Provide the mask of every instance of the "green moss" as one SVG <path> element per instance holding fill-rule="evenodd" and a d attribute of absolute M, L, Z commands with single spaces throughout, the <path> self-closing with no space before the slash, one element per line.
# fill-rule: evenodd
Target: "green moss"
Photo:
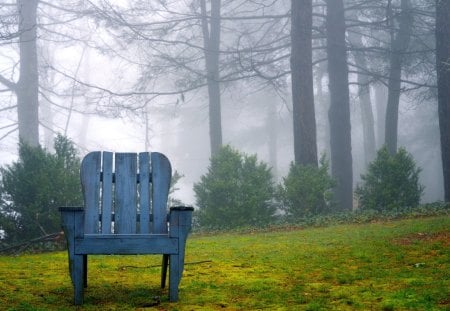
<path fill-rule="evenodd" d="M 180 299 L 178 303 L 168 303 L 167 290 L 159 289 L 160 256 L 89 256 L 89 285 L 85 294 L 84 310 L 140 310 L 255 310 L 259 309 L 282 310 L 445 310 L 449 308 L 450 269 L 449 236 L 450 219 L 446 217 L 431 218 L 359 225 L 348 225 L 281 232 L 263 232 L 243 235 L 228 233 L 212 236 L 192 236 L 188 242 L 185 271 L 180 287 Z M 77 310 L 72 304 L 72 288 L 67 269 L 67 255 L 63 252 L 13 257 L 0 256 L 1 309 L 12 310 Z"/>

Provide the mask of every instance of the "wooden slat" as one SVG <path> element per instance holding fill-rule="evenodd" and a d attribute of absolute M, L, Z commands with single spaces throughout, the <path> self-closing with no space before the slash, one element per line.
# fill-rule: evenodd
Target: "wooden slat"
<path fill-rule="evenodd" d="M 139 189 L 140 213 L 140 233 L 149 233 L 150 231 L 150 187 L 150 155 L 147 151 L 143 153 L 139 153 L 139 174 L 140 178 Z"/>
<path fill-rule="evenodd" d="M 178 239 L 168 237 L 168 235 L 142 235 L 136 234 L 130 235 L 113 234 L 109 235 L 85 235 L 84 238 L 75 240 L 75 248 L 77 254 L 162 254 L 174 254 L 179 252 Z"/>
<path fill-rule="evenodd" d="M 101 158 L 101 152 L 92 152 L 87 155 L 84 158 L 81 165 L 81 181 L 85 205 L 85 233 L 98 233 L 98 226 L 99 222 L 98 217 L 99 211 L 99 198 L 100 180 Z"/>
<path fill-rule="evenodd" d="M 113 163 L 112 161 L 113 155 L 111 152 L 103 152 L 102 187 L 102 209 L 101 230 L 103 234 L 111 234 L 111 225 L 112 221 L 111 217 L 112 211 L 112 202 L 113 204 L 112 195 L 112 187 L 113 175 L 112 171 Z"/>
<path fill-rule="evenodd" d="M 153 224 L 152 233 L 159 234 L 167 233 L 167 201 L 169 193 L 171 174 L 171 166 L 169 161 L 165 155 L 157 152 L 152 152 L 151 155 L 152 179 L 152 194 Z"/>
<path fill-rule="evenodd" d="M 124 234 L 131 234 L 136 233 L 136 217 L 137 195 L 137 153 L 115 153 L 115 212 L 116 216 L 115 227 L 115 233 Z"/>
<path fill-rule="evenodd" d="M 155 240 L 161 238 L 165 239 L 166 238 L 173 238 L 171 235 L 167 234 L 116 234 L 112 233 L 114 234 L 104 234 L 100 235 L 94 234 L 85 234 L 82 236 L 83 238 L 94 239 L 104 239 L 108 240 L 115 239 L 147 239 L 150 241 Z"/>

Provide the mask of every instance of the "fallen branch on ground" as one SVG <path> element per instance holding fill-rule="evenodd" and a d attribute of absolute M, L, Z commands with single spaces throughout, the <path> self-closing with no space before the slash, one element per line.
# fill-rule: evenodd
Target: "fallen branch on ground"
<path fill-rule="evenodd" d="M 45 242 L 58 242 L 62 240 L 63 240 L 63 233 L 61 232 L 55 232 L 57 233 L 53 233 L 49 234 L 24 242 L 1 249 L 0 250 L 0 254 L 7 253 L 19 254 L 24 251 L 31 246 L 38 243 Z"/>

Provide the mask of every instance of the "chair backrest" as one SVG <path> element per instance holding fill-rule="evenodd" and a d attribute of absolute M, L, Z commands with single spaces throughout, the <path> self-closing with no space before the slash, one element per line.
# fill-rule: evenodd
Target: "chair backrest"
<path fill-rule="evenodd" d="M 81 166 L 81 178 L 85 207 L 85 233 L 92 234 L 167 234 L 167 203 L 169 192 L 171 176 L 171 166 L 169 160 L 163 154 L 155 152 L 133 153 L 115 153 L 98 151 L 90 153 L 84 157 Z"/>

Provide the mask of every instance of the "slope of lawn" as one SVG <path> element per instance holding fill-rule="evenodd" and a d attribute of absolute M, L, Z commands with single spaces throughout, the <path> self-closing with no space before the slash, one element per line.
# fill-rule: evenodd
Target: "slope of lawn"
<path fill-rule="evenodd" d="M 188 242 L 185 271 L 180 287 L 180 299 L 178 303 L 168 303 L 166 290 L 159 290 L 159 270 L 160 256 L 91 256 L 89 263 L 89 286 L 85 294 L 85 305 L 78 309 L 92 310 L 324 310 L 450 310 L 450 218 L 446 216 L 435 217 L 356 225 L 346 225 L 290 231 L 258 232 L 247 234 L 229 233 L 213 235 L 191 236 Z M 0 310 L 76 310 L 72 305 L 72 289 L 67 269 L 67 257 L 65 252 L 0 257 Z"/>

